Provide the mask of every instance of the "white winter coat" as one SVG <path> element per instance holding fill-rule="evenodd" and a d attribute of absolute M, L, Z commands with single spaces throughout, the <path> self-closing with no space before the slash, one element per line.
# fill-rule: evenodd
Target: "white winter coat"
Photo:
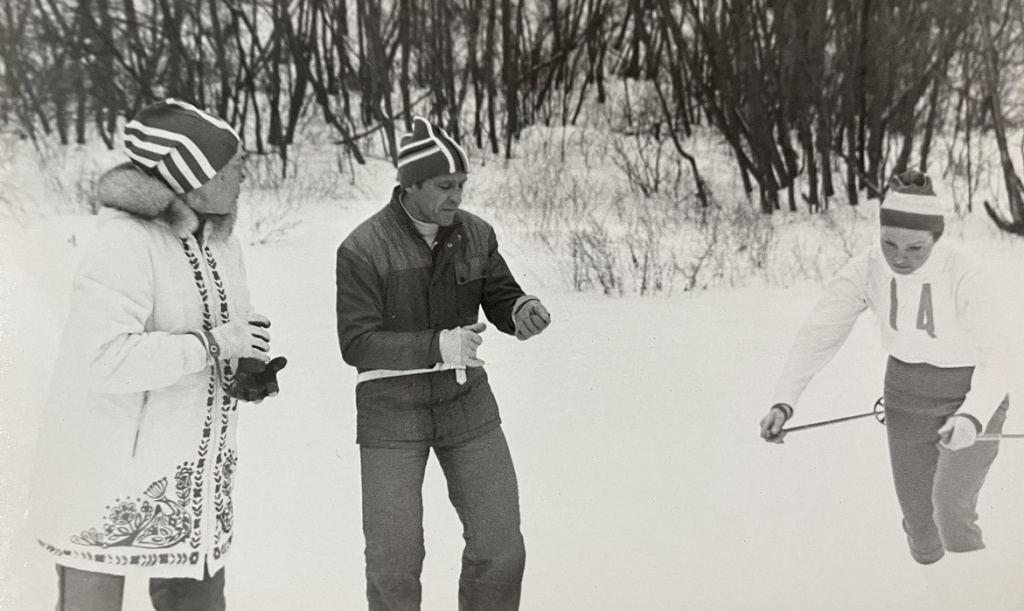
<path fill-rule="evenodd" d="M 105 207 L 99 215 L 99 227 L 75 275 L 69 316 L 60 347 L 51 394 L 41 428 L 31 513 L 40 545 L 60 564 L 81 569 L 125 575 L 202 578 L 205 562 L 213 575 L 223 564 L 233 536 L 232 490 L 237 459 L 236 434 L 237 403 L 223 392 L 235 363 L 210 361 L 200 341 L 189 333 L 212 328 L 251 310 L 240 245 L 231 234 L 233 216 L 207 222 L 202 239 L 194 237 L 200 219 L 161 182 L 126 163 L 108 172 L 99 183 L 98 196 Z"/>

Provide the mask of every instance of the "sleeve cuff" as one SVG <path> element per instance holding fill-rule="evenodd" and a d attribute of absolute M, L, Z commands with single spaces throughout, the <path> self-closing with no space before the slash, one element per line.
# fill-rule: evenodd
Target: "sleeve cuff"
<path fill-rule="evenodd" d="M 440 344 L 441 330 L 433 333 L 430 341 L 428 355 L 428 362 L 433 363 L 444 363 Z"/>
<path fill-rule="evenodd" d="M 220 348 L 214 337 L 209 331 L 204 330 L 202 331 L 192 331 L 188 333 L 198 339 L 202 346 L 206 355 L 206 364 L 212 364 L 220 356 Z"/>
<path fill-rule="evenodd" d="M 771 409 L 780 409 L 785 415 L 787 420 L 791 419 L 793 415 L 794 411 L 792 407 L 785 403 L 775 403 Z"/>

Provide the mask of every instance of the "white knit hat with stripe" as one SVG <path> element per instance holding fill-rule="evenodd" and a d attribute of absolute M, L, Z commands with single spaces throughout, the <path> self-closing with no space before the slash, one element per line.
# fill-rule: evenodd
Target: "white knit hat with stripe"
<path fill-rule="evenodd" d="M 124 139 L 128 155 L 135 165 L 161 179 L 177 194 L 184 194 L 203 186 L 225 167 L 238 151 L 240 139 L 237 133 L 228 123 L 190 104 L 169 97 L 143 109 L 125 126 Z"/>
<path fill-rule="evenodd" d="M 420 117 L 414 117 L 413 122 L 413 132 L 402 139 L 398 157 L 398 179 L 401 186 L 405 187 L 439 175 L 455 174 L 457 172 L 469 173 L 469 160 L 464 150 L 443 128 Z"/>
<path fill-rule="evenodd" d="M 944 228 L 944 210 L 943 201 L 933 190 L 930 177 L 916 170 L 909 170 L 891 178 L 889 184 L 889 191 L 886 195 L 880 209 L 880 225 L 936 232 L 942 232 Z"/>

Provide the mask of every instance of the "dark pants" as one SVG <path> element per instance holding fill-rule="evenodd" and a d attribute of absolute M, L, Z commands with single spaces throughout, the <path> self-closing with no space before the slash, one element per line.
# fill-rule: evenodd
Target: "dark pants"
<path fill-rule="evenodd" d="M 122 611 L 124 576 L 70 568 L 57 564 L 59 596 L 56 611 Z M 225 611 L 226 605 L 224 594 L 225 572 L 223 568 L 212 577 L 206 572 L 203 580 L 184 578 L 150 578 L 149 583 L 149 593 L 155 611 Z"/>
<path fill-rule="evenodd" d="M 503 431 L 498 427 L 471 439 L 450 445 L 435 445 L 434 450 L 448 483 L 449 497 L 461 520 L 465 542 L 458 598 L 460 611 L 502 611 L 518 609 L 525 558 L 525 549 L 521 533 L 517 480 Z M 424 556 L 422 486 L 430 449 L 426 447 L 387 448 L 361 446 L 363 524 L 366 546 L 367 597 L 370 611 L 407 611 L 420 609 L 421 595 L 420 577 Z"/>
<path fill-rule="evenodd" d="M 886 374 L 885 393 L 886 419 L 892 468 L 897 496 L 903 513 L 903 524 L 912 557 L 921 564 L 939 561 L 946 551 L 965 552 L 984 548 L 981 529 L 977 525 L 976 504 L 986 475 L 998 452 L 999 441 L 980 441 L 968 448 L 952 451 L 940 446 L 937 430 L 961 405 L 970 386 L 973 368 L 941 368 L 926 364 L 909 364 L 890 358 Z M 985 433 L 996 434 L 1001 432 L 1009 404 L 1007 396 L 985 427 Z"/>

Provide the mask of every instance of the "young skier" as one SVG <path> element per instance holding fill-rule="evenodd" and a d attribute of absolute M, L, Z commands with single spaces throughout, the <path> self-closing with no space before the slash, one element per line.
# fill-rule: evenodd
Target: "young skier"
<path fill-rule="evenodd" d="M 449 496 L 464 526 L 465 547 L 458 596 L 460 611 L 505 611 L 518 609 L 525 561 L 516 476 L 500 422 L 498 407 L 477 352 L 485 324 L 478 322 L 480 308 L 497 329 L 525 340 L 544 331 L 551 317 L 538 298 L 523 293 L 501 255 L 493 228 L 479 217 L 459 209 L 469 168 L 465 152 L 442 128 L 416 116 L 412 134 L 403 139 L 399 152 L 398 180 L 388 204 L 352 232 L 337 251 L 337 326 L 343 360 L 359 370 L 356 392 L 357 440 L 360 446 L 368 608 L 374 611 L 420 609 L 420 574 L 423 560 L 422 489 L 425 467 L 432 448 L 448 480 Z"/>
<path fill-rule="evenodd" d="M 943 205 L 925 174 L 912 170 L 894 177 L 880 210 L 880 244 L 853 258 L 828 286 L 798 334 L 778 382 L 773 406 L 760 422 L 761 435 L 766 441 L 781 443 L 785 434 L 782 429 L 807 384 L 841 347 L 861 313 L 870 308 L 878 318 L 883 346 L 889 353 L 884 386 L 885 413 L 893 476 L 911 555 L 921 565 L 940 560 L 946 551 L 965 552 L 984 548 L 975 510 L 978 493 L 1000 446 L 997 441 L 975 442 L 979 433 L 1000 434 L 1009 402 L 999 291 L 984 262 L 961 247 L 940 240 L 944 229 Z"/>

